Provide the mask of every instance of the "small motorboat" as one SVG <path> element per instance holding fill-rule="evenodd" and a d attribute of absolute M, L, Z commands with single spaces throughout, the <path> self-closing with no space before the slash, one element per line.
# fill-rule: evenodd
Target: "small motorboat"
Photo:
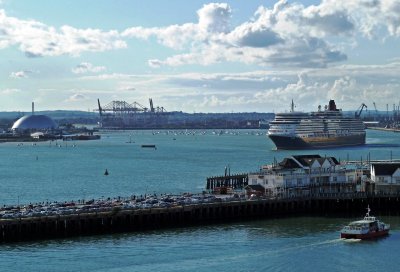
<path fill-rule="evenodd" d="M 156 145 L 152 144 L 144 144 L 140 146 L 143 148 L 152 148 L 156 149 Z"/>
<path fill-rule="evenodd" d="M 390 225 L 382 222 L 376 219 L 377 218 L 369 214 L 371 210 L 368 205 L 366 216 L 362 220 L 354 221 L 349 224 L 342 229 L 340 237 L 347 239 L 370 239 L 388 235 L 390 229 Z"/>

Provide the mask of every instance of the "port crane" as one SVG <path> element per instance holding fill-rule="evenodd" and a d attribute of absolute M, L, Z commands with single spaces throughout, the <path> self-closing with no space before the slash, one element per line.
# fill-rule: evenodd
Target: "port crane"
<path fill-rule="evenodd" d="M 150 112 L 157 113 L 165 113 L 166 111 L 164 107 L 158 107 L 160 106 L 155 107 L 153 106 L 153 102 L 152 98 L 149 99 L 150 107 Z"/>
<path fill-rule="evenodd" d="M 355 113 L 355 117 L 358 118 L 360 117 L 362 112 L 364 108 L 367 109 L 367 105 L 363 103 L 362 103 Z"/>
<path fill-rule="evenodd" d="M 375 111 L 377 117 L 379 115 L 378 112 L 376 105 L 376 104 L 374 101 L 373 104 Z"/>

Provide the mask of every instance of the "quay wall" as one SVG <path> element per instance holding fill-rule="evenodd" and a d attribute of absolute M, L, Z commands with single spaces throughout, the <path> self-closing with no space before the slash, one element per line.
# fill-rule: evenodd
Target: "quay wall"
<path fill-rule="evenodd" d="M 296 216 L 321 216 L 350 215 L 360 217 L 364 215 L 368 204 L 372 210 L 374 215 L 389 214 L 394 215 L 400 212 L 400 196 L 381 196 L 353 195 L 339 198 L 331 195 L 327 195 L 316 198 L 274 199 L 241 200 L 225 202 L 205 203 L 164 208 L 134 209 L 115 209 L 109 212 L 84 213 L 69 215 L 45 216 L 27 218 L 7 219 L 0 219 L 0 243 L 6 243 L 22 241 L 40 240 L 90 235 L 126 232 L 143 231 L 157 229 L 209 224 L 243 220 Z"/>

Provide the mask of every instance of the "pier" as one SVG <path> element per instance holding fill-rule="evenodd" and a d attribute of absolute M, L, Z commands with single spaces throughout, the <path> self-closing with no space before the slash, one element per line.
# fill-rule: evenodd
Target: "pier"
<path fill-rule="evenodd" d="M 114 207 L 102 212 L 92 212 L 82 211 L 70 214 L 25 217 L 5 219 L 0 219 L 0 242 L 2 243 L 72 237 L 90 235 L 140 231 L 217 223 L 225 223 L 231 221 L 258 219 L 265 219 L 292 216 L 324 216 L 343 215 L 362 216 L 368 204 L 376 214 L 398 214 L 400 210 L 400 194 L 386 195 L 382 194 L 348 193 L 346 194 L 321 194 L 310 197 L 288 198 L 266 198 L 248 199 L 232 197 L 228 199 L 217 198 L 210 202 L 205 202 L 187 205 L 183 203 L 168 207 L 132 208 Z"/>
<path fill-rule="evenodd" d="M 209 190 L 213 190 L 220 187 L 227 187 L 235 189 L 242 189 L 246 186 L 248 185 L 248 174 L 237 174 L 233 175 L 218 176 L 207 178 L 206 189 Z"/>

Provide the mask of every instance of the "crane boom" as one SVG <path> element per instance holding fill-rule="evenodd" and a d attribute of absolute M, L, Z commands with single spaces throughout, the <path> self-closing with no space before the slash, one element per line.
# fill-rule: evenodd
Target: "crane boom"
<path fill-rule="evenodd" d="M 98 108 L 100 116 L 102 115 L 102 108 L 100 104 L 100 100 L 98 98 Z"/>
<path fill-rule="evenodd" d="M 362 112 L 364 108 L 364 106 L 367 110 L 367 105 L 363 103 L 362 103 L 355 113 L 355 117 L 358 118 L 360 117 Z"/>
<path fill-rule="evenodd" d="M 373 105 L 376 113 L 378 113 L 377 106 L 376 108 L 376 104 L 377 103 L 373 102 Z"/>

